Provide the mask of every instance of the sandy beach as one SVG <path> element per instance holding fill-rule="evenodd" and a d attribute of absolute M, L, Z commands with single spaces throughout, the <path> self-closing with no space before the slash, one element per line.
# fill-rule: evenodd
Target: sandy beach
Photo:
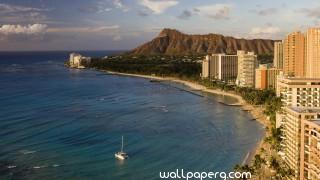
<path fill-rule="evenodd" d="M 169 81 L 182 84 L 189 87 L 190 88 L 199 91 L 201 91 L 218 95 L 223 95 L 235 98 L 237 102 L 229 105 L 236 106 L 241 106 L 242 109 L 248 111 L 253 117 L 256 120 L 264 126 L 264 128 L 272 126 L 271 125 L 267 117 L 263 112 L 265 107 L 261 106 L 257 106 L 251 105 L 245 102 L 245 100 L 240 96 L 236 94 L 231 92 L 227 92 L 217 89 L 210 89 L 204 86 L 194 82 L 183 80 L 177 78 L 169 77 L 163 77 L 147 75 L 132 74 L 126 73 L 122 73 L 110 71 L 106 71 L 104 70 L 102 71 L 110 74 L 128 76 L 143 78 L 156 80 L 163 81 Z M 264 143 L 264 139 L 266 136 L 267 131 L 265 131 L 265 133 L 261 140 L 254 149 L 253 149 L 249 152 L 248 153 L 244 160 L 243 159 L 242 165 L 247 164 L 251 164 L 253 159 L 255 155 L 259 153 L 261 148 L 267 149 L 266 148 L 266 143 Z"/>
<path fill-rule="evenodd" d="M 121 73 L 109 71 L 103 71 L 111 74 L 129 76 L 131 76 L 143 78 L 159 80 L 164 81 L 170 81 L 182 84 L 191 88 L 192 89 L 205 92 L 211 93 L 219 95 L 223 95 L 232 97 L 236 99 L 237 99 L 237 103 L 231 105 L 246 105 L 245 101 L 242 98 L 242 97 L 233 93 L 223 91 L 215 89 L 210 89 L 202 85 L 198 84 L 194 82 L 182 80 L 177 78 L 167 77 L 162 77 L 147 75 L 130 74 L 126 73 Z"/>

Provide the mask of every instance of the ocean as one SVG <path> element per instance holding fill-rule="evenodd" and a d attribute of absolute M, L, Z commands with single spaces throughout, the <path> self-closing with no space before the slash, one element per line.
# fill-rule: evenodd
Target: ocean
<path fill-rule="evenodd" d="M 70 52 L 0 52 L 0 179 L 44 179 L 48 180 L 63 179 L 101 179 L 120 180 L 159 179 L 159 171 L 174 171 L 179 168 L 188 171 L 232 171 L 235 164 L 240 164 L 261 139 L 264 132 L 262 125 L 255 121 L 251 121 L 251 115 L 237 107 L 224 106 L 217 101 L 233 102 L 232 98 L 207 94 L 199 92 L 189 93 L 183 89 L 190 90 L 182 85 L 168 82 L 152 83 L 147 79 L 124 76 L 111 75 L 93 70 L 83 70 L 69 69 L 63 66 Z M 131 157 L 125 161 L 119 161 L 114 158 L 114 153 L 120 150 L 122 134 L 124 138 L 124 149 Z M 118 53 L 110 51 L 80 52 L 85 55 L 98 57 Z"/>

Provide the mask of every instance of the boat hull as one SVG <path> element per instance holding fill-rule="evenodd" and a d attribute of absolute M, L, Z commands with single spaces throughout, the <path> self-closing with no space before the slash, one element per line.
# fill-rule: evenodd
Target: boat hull
<path fill-rule="evenodd" d="M 119 154 L 116 153 L 115 155 L 115 159 L 116 158 L 120 160 L 124 160 L 128 158 L 129 157 Z"/>

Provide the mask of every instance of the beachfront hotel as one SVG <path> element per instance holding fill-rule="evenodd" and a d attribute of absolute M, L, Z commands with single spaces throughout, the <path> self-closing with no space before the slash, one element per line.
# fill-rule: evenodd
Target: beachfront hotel
<path fill-rule="evenodd" d="M 279 111 L 276 115 L 276 128 L 282 127 L 283 136 L 282 139 L 282 149 L 279 154 L 282 156 L 285 162 L 295 173 L 295 179 L 302 179 L 300 180 L 309 179 L 316 180 L 320 179 L 319 165 L 320 149 L 319 133 L 320 125 L 319 121 L 320 117 L 320 79 L 310 78 L 306 78 L 286 77 L 282 75 L 279 75 L 277 81 L 277 91 L 276 89 L 277 96 L 281 97 L 284 106 L 281 113 Z M 316 141 L 315 138 L 319 138 Z"/>
<path fill-rule="evenodd" d="M 284 106 L 301 107 L 319 108 L 320 110 L 320 79 L 310 78 L 285 77 L 284 75 L 279 75 L 277 80 L 277 84 L 276 93 L 279 98 L 280 96 Z"/>
<path fill-rule="evenodd" d="M 238 61 L 238 75 L 236 84 L 241 87 L 255 87 L 255 71 L 258 65 L 257 56 L 254 52 L 237 51 Z"/>
<path fill-rule="evenodd" d="M 255 70 L 258 65 L 257 56 L 252 52 L 247 52 L 239 50 L 236 55 L 217 54 L 207 55 L 205 59 L 203 60 L 202 65 L 202 78 L 206 78 L 218 80 L 228 83 L 232 84 L 236 83 L 238 86 L 245 87 L 255 87 Z"/>
<path fill-rule="evenodd" d="M 282 130 L 283 134 L 281 145 L 283 147 L 281 152 L 278 154 L 282 155 L 282 157 L 287 165 L 294 171 L 294 176 L 297 180 L 299 178 L 300 170 L 300 149 L 301 143 L 300 145 L 301 137 L 300 139 L 301 124 L 302 120 L 303 120 L 308 116 L 312 114 L 306 112 L 304 113 L 297 108 L 289 107 L 285 107 L 282 121 L 284 122 L 282 126 Z"/>
<path fill-rule="evenodd" d="M 204 78 L 211 78 L 210 71 L 209 66 L 210 68 L 210 55 L 209 56 L 208 54 L 202 62 L 202 70 L 201 77 Z"/>
<path fill-rule="evenodd" d="M 319 121 L 320 115 L 320 109 L 307 108 L 285 107 L 284 110 L 283 121 L 285 122 L 282 126 L 283 136 L 283 140 L 281 145 L 284 147 L 280 153 L 284 159 L 287 165 L 293 170 L 295 174 L 294 178 L 304 180 L 304 179 L 317 180 L 320 178 L 320 166 L 319 162 L 320 158 L 320 125 Z"/>
<path fill-rule="evenodd" d="M 278 75 L 280 74 L 281 69 L 271 67 L 267 64 L 261 64 L 258 66 L 260 67 L 255 70 L 255 88 L 258 89 L 262 90 L 267 89 L 274 89 L 276 88 L 277 76 Z"/>
<path fill-rule="evenodd" d="M 279 42 L 275 42 L 274 45 L 274 55 L 273 64 L 275 68 L 279 69 L 283 69 L 283 42 L 281 41 L 277 41 Z"/>
<path fill-rule="evenodd" d="M 286 36 L 283 43 L 283 70 L 285 75 L 287 76 L 304 77 L 305 75 L 305 36 L 300 32 L 293 32 Z"/>
<path fill-rule="evenodd" d="M 282 111 L 276 113 L 276 127 L 282 127 L 283 137 L 281 154 L 284 160 L 289 167 L 295 171 L 295 179 L 306 180 L 320 180 L 320 70 L 320 29 L 316 28 L 309 28 L 305 35 L 299 32 L 295 32 L 288 35 L 283 42 L 283 57 L 284 65 L 283 67 L 284 73 L 277 77 L 276 92 L 277 96 L 282 98 L 283 106 Z"/>
<path fill-rule="evenodd" d="M 91 59 L 90 57 L 85 57 L 77 53 L 71 53 L 69 59 L 69 64 L 71 68 L 78 68 L 80 69 L 85 68 L 84 65 L 90 63 Z"/>
<path fill-rule="evenodd" d="M 223 81 L 229 83 L 234 83 L 236 80 L 238 72 L 238 59 L 237 55 L 216 54 L 211 54 L 213 55 L 207 55 L 205 59 L 203 60 L 202 65 L 202 78 L 216 79 L 217 80 Z"/>
<path fill-rule="evenodd" d="M 300 151 L 301 153 L 300 158 L 301 156 L 300 170 L 301 174 L 300 175 L 300 179 L 320 180 L 320 112 L 318 111 L 316 115 L 314 115 L 313 119 L 309 121 L 304 121 L 302 122 L 301 131 L 302 132 L 301 141 L 302 146 Z"/>

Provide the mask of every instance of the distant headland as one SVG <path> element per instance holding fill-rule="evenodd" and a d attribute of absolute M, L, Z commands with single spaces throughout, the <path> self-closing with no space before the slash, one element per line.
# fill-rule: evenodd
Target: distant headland
<path fill-rule="evenodd" d="M 132 50 L 129 54 L 140 55 L 180 55 L 201 54 L 222 53 L 231 54 L 235 54 L 237 50 L 252 51 L 259 55 L 269 54 L 273 54 L 274 42 L 277 40 L 263 39 L 238 39 L 233 37 L 220 35 L 220 34 L 193 35 L 185 34 L 177 30 L 165 28 L 159 34 L 159 35 L 152 40 Z"/>

